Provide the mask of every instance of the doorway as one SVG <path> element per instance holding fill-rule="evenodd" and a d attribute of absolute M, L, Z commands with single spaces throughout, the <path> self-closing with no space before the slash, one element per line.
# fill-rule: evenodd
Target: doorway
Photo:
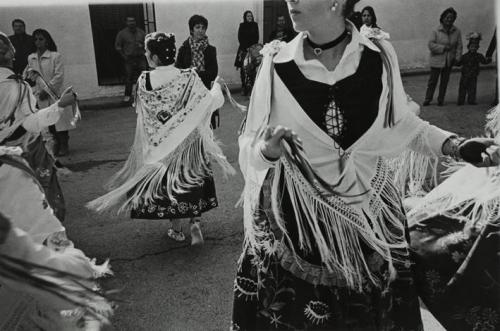
<path fill-rule="evenodd" d="M 281 0 L 264 0 L 264 9 L 263 32 L 263 39 L 265 43 L 270 42 L 269 37 L 272 31 L 276 29 L 276 21 L 277 17 L 281 15 L 285 16 L 286 20 L 287 27 L 293 30 L 292 24 L 289 15 L 287 6 L 285 1 Z"/>
<path fill-rule="evenodd" d="M 150 3 L 128 3 L 126 4 L 90 4 L 89 9 L 93 39 L 94 48 L 98 81 L 98 85 L 118 85 L 123 84 L 125 79 L 124 72 L 123 59 L 115 49 L 114 44 L 117 33 L 125 27 L 125 18 L 128 16 L 136 17 L 137 27 L 148 33 L 156 30 L 154 4 Z"/>

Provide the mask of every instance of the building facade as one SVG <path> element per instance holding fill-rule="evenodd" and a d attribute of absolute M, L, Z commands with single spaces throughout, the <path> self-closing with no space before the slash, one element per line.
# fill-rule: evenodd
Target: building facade
<path fill-rule="evenodd" d="M 65 63 L 65 85 L 72 85 L 82 98 L 109 95 L 117 95 L 122 93 L 123 70 L 120 56 L 115 52 L 113 44 L 116 33 L 124 27 L 124 18 L 128 15 L 135 15 L 139 26 L 150 32 L 155 30 L 174 32 L 178 46 L 189 36 L 188 20 L 191 15 L 200 14 L 206 17 L 209 22 L 207 33 L 210 43 L 216 47 L 219 66 L 219 74 L 232 85 L 239 86 L 239 74 L 233 66 L 238 45 L 237 32 L 244 10 L 252 10 L 259 25 L 260 40 L 267 41 L 267 36 L 274 27 L 274 19 L 280 13 L 286 14 L 286 3 L 280 0 L 166 0 L 151 2 L 123 2 L 119 3 L 89 2 L 64 2 L 58 1 L 45 4 L 31 0 L 24 2 L 9 0 L 1 0 L 0 5 L 0 31 L 12 34 L 11 21 L 16 18 L 21 18 L 26 22 L 28 34 L 36 28 L 43 28 L 49 31 L 56 43 Z M 428 56 L 427 41 L 433 28 L 438 26 L 440 13 L 451 5 L 459 12 L 456 24 L 462 31 L 464 35 L 471 30 L 483 33 L 483 41 L 480 51 L 484 52 L 495 28 L 495 0 L 484 0 L 479 7 L 477 2 L 466 0 L 443 1 L 437 0 L 416 1 L 412 0 L 362 0 L 357 6 L 358 11 L 367 4 L 375 8 L 379 25 L 384 30 L 390 33 L 392 42 L 397 52 L 402 69 L 427 67 Z"/>

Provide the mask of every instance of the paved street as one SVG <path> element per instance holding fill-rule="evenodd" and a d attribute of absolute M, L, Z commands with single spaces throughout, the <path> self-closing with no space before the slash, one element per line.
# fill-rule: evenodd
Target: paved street
<path fill-rule="evenodd" d="M 193 248 L 187 244 L 178 244 L 167 238 L 166 232 L 169 225 L 167 221 L 132 220 L 126 215 L 97 215 L 84 207 L 85 203 L 105 192 L 103 185 L 122 165 L 127 156 L 133 139 L 135 124 L 135 112 L 131 107 L 102 110 L 85 111 L 77 130 L 70 134 L 71 155 L 63 160 L 74 173 L 61 179 L 67 203 L 68 216 L 65 225 L 75 244 L 89 255 L 100 259 L 110 258 L 116 276 L 104 282 L 106 287 L 122 289 L 119 297 L 124 301 L 119 303 L 111 330 L 227 330 L 230 323 L 232 300 L 232 284 L 237 260 L 241 251 L 242 235 L 242 219 L 241 210 L 234 207 L 242 188 L 243 182 L 240 174 L 225 180 L 217 167 L 215 176 L 220 207 L 204 215 L 202 224 L 206 242 L 202 247 Z M 478 87 L 478 105 L 457 107 L 456 103 L 459 75 L 455 72 L 450 79 L 446 105 L 442 107 L 430 106 L 422 110 L 422 117 L 444 128 L 467 136 L 481 133 L 486 112 L 493 98 L 495 73 L 492 69 L 481 72 Z M 242 116 L 227 103 L 221 111 L 221 127 L 216 133 L 231 164 L 237 169 L 237 130 Z M 428 76 L 410 76 L 403 79 L 408 92 L 418 103 L 422 102 Z M 440 330 L 426 316 L 427 330 Z M 186 234 L 190 232 L 185 224 Z"/>

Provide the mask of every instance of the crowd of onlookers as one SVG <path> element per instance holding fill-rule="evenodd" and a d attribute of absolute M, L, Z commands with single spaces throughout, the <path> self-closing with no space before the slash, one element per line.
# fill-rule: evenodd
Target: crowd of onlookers
<path fill-rule="evenodd" d="M 448 8 L 441 14 L 438 27 L 432 32 L 428 42 L 430 73 L 423 105 L 427 106 L 432 102 L 435 90 L 439 82 L 437 105 L 443 106 L 450 74 L 454 66 L 461 66 L 461 72 L 457 104 L 462 105 L 466 102 L 472 105 L 476 104 L 476 88 L 480 65 L 492 62 L 492 55 L 496 48 L 496 39 L 494 34 L 485 55 L 478 52 L 479 44 L 481 40 L 481 32 L 472 32 L 467 34 L 466 52 L 463 51 L 461 30 L 454 25 L 458 13 L 452 8 Z M 42 29 L 35 30 L 32 36 L 26 33 L 26 26 L 23 20 L 15 19 L 12 23 L 14 34 L 9 37 L 16 50 L 14 72 L 22 76 L 30 68 L 40 73 L 43 79 L 56 95 L 60 94 L 64 79 L 64 67 L 55 43 L 48 32 Z M 190 35 L 179 48 L 176 64 L 179 68 L 195 67 L 206 86 L 210 88 L 210 83 L 217 75 L 218 67 L 215 47 L 209 44 L 207 36 L 208 20 L 201 15 L 193 15 L 189 21 Z M 131 102 L 134 83 L 140 72 L 147 69 L 144 42 L 146 33 L 138 27 L 135 17 L 126 17 L 125 21 L 126 27 L 116 34 L 115 49 L 123 57 L 125 77 L 124 103 Z M 259 41 L 259 28 L 252 12 L 248 10 L 243 13 L 243 19 L 238 28 L 238 47 L 234 65 L 240 72 L 243 95 L 250 95 L 261 58 L 259 53 L 263 46 Z M 53 155 L 66 155 L 68 151 L 68 130 L 73 128 L 64 119 L 59 123 L 50 127 L 45 136 Z M 265 41 L 280 40 L 288 43 L 296 36 L 296 32 L 289 26 L 285 15 L 279 14 L 276 18 L 275 27 Z M 349 18 L 358 29 L 365 27 L 379 29 L 375 10 L 369 5 L 358 11 L 354 12 Z M 35 85 L 35 93 L 41 107 L 54 102 L 44 89 Z"/>

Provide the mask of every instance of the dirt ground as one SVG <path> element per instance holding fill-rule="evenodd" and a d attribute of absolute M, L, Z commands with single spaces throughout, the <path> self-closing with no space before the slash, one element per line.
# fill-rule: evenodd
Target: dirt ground
<path fill-rule="evenodd" d="M 68 216 L 65 225 L 75 244 L 91 256 L 101 261 L 110 257 L 115 276 L 105 281 L 104 286 L 121 289 L 119 306 L 109 330 L 225 330 L 229 328 L 232 308 L 233 278 L 242 243 L 242 214 L 240 209 L 234 207 L 242 189 L 243 181 L 240 174 L 226 179 L 216 170 L 216 183 L 220 207 L 203 216 L 203 227 L 206 243 L 202 247 L 192 248 L 188 243 L 179 244 L 167 239 L 166 232 L 169 224 L 165 221 L 132 220 L 126 215 L 97 215 L 84 207 L 85 203 L 104 193 L 103 185 L 122 165 L 128 154 L 135 128 L 135 112 L 131 107 L 104 110 L 86 111 L 77 130 L 70 133 L 71 155 L 63 160 L 74 173 L 61 179 L 67 203 Z M 495 71 L 487 70 L 481 73 L 478 86 L 478 106 L 456 106 L 459 74 L 452 74 L 445 106 L 439 107 L 432 105 L 422 109 L 421 116 L 432 123 L 466 137 L 481 134 L 485 119 L 485 115 L 494 96 Z M 237 128 L 243 116 L 226 104 L 221 111 L 221 127 L 216 132 L 232 165 L 237 169 Z M 427 76 L 404 76 L 404 84 L 408 93 L 419 103 L 423 101 Z M 424 311 L 425 330 L 440 330 L 440 326 Z"/>

